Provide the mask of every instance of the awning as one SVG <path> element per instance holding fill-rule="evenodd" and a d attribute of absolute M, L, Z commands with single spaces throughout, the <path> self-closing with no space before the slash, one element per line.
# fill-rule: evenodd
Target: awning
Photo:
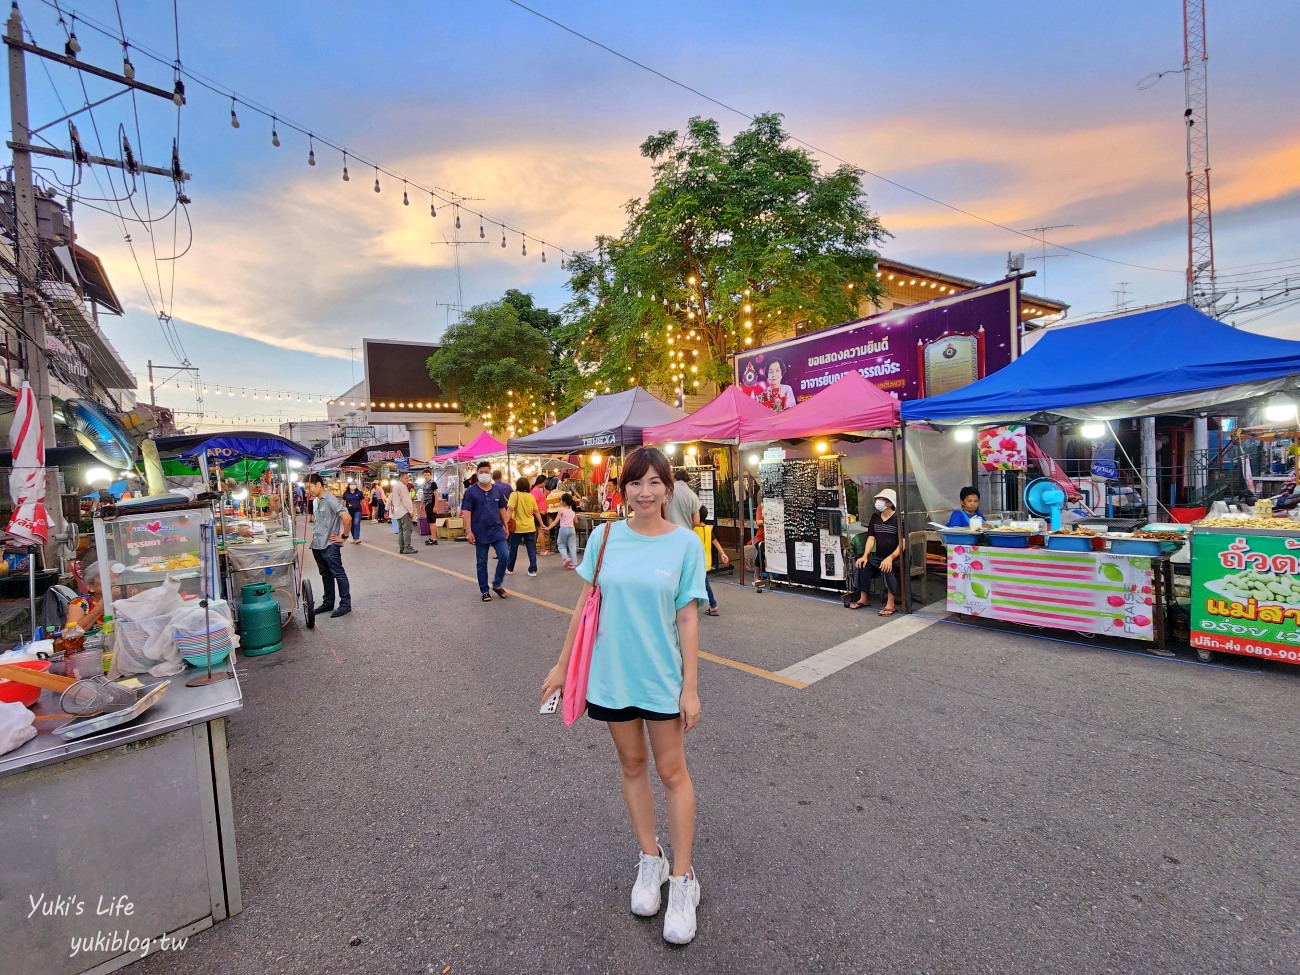
<path fill-rule="evenodd" d="M 681 420 L 648 428 L 643 431 L 643 442 L 647 444 L 706 441 L 719 442 L 737 442 L 740 436 L 741 425 L 746 421 L 760 422 L 773 417 L 773 413 L 733 384 L 708 403 Z"/>
<path fill-rule="evenodd" d="M 624 446 L 641 446 L 644 429 L 682 419 L 685 413 L 659 400 L 639 386 L 619 393 L 597 396 L 573 414 L 545 429 L 531 435 L 510 440 L 507 445 L 512 453 L 548 453 L 569 454 L 591 449 Z"/>

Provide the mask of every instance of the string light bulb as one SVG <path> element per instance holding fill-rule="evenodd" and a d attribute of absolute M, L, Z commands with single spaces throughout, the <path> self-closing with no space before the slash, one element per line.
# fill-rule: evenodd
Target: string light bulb
<path fill-rule="evenodd" d="M 232 97 L 231 112 L 230 111 L 232 128 L 236 129 L 240 129 L 240 122 L 237 115 L 236 108 L 237 101 Z M 129 73 L 126 77 L 133 77 L 133 73 Z"/>
<path fill-rule="evenodd" d="M 135 69 L 129 57 L 129 47 L 124 41 L 123 46 L 124 57 L 123 66 L 123 75 L 129 80 L 134 80 L 135 76 Z"/>
<path fill-rule="evenodd" d="M 486 236 L 482 218 L 480 215 L 480 239 L 485 239 Z"/>
<path fill-rule="evenodd" d="M 374 192 L 378 194 L 381 192 L 381 186 L 379 177 L 378 169 L 376 165 L 375 169 Z"/>
<path fill-rule="evenodd" d="M 409 206 L 409 198 L 407 186 L 407 182 L 404 178 L 403 183 L 403 206 Z"/>
<path fill-rule="evenodd" d="M 273 115 L 272 142 L 273 147 L 280 148 L 281 143 L 276 126 L 277 119 Z"/>
<path fill-rule="evenodd" d="M 455 221 L 454 225 L 457 230 L 461 229 L 461 219 L 459 214 L 459 210 L 458 205 L 455 209 Z"/>
<path fill-rule="evenodd" d="M 343 163 L 342 180 L 346 182 L 350 180 L 347 164 L 347 152 L 343 151 Z"/>
<path fill-rule="evenodd" d="M 521 255 L 526 257 L 527 255 L 526 237 L 521 236 Z"/>
<path fill-rule="evenodd" d="M 75 31 L 76 17 L 71 18 L 71 30 L 68 38 L 67 45 L 68 50 L 74 55 L 80 52 L 82 48 Z"/>
<path fill-rule="evenodd" d="M 174 82 L 174 92 L 172 98 L 173 103 L 178 107 L 182 107 L 185 103 L 185 86 L 183 80 L 178 76 Z"/>
<path fill-rule="evenodd" d="M 314 167 L 316 164 L 316 159 L 314 153 L 314 138 L 309 134 L 309 148 L 308 165 Z"/>
<path fill-rule="evenodd" d="M 436 203 L 436 199 L 431 192 L 430 211 L 431 218 L 437 218 Z"/>
<path fill-rule="evenodd" d="M 547 261 L 545 249 L 543 249 L 541 257 L 541 261 L 544 265 Z"/>
<path fill-rule="evenodd" d="M 507 247 L 507 241 L 503 224 L 502 227 L 502 233 L 501 246 L 503 249 Z"/>

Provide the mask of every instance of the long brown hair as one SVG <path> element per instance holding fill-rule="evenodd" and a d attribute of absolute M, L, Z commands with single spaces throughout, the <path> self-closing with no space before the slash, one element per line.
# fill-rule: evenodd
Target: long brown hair
<path fill-rule="evenodd" d="M 661 505 L 661 515 L 666 519 L 666 502 L 673 497 L 673 476 L 670 462 L 662 451 L 654 447 L 638 447 L 627 456 L 618 483 L 619 490 L 625 494 L 628 484 L 644 479 L 651 471 L 658 475 L 667 488 L 665 499 L 665 505 Z"/>

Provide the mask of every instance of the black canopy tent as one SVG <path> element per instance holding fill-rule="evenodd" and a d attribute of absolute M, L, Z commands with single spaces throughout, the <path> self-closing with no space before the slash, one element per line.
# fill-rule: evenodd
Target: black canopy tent
<path fill-rule="evenodd" d="M 639 386 L 622 392 L 597 396 L 570 416 L 534 434 L 510 439 L 507 446 L 510 453 L 571 454 L 586 450 L 613 447 L 641 446 L 643 429 L 683 419 L 686 414 L 656 398 Z"/>

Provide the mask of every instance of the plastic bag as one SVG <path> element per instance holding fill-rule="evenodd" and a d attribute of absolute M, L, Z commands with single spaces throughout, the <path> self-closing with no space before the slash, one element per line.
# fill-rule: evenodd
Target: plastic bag
<path fill-rule="evenodd" d="M 36 735 L 33 713 L 20 703 L 0 703 L 0 755 L 20 747 Z"/>
<path fill-rule="evenodd" d="M 131 597 L 113 601 L 114 616 L 118 619 L 143 620 L 170 613 L 183 607 L 184 602 L 179 593 L 180 583 L 168 575 L 160 585 L 143 591 Z"/>

